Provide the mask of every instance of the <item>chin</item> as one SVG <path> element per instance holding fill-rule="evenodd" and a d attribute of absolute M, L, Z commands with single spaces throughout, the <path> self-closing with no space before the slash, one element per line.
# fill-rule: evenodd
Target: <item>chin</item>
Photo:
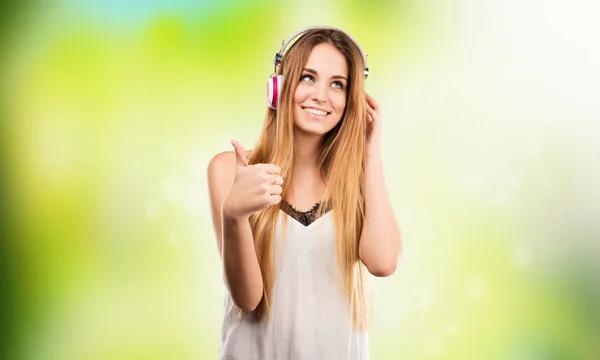
<path fill-rule="evenodd" d="M 302 132 L 317 135 L 323 135 L 330 131 L 338 123 L 331 118 L 333 114 L 329 114 L 323 117 L 318 117 L 312 116 L 304 111 L 299 105 L 295 112 L 294 117 L 295 115 L 294 123 L 295 127 Z"/>

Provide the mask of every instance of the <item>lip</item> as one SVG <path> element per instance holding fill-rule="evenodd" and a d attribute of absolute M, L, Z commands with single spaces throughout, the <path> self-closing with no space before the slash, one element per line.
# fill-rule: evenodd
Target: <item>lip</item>
<path fill-rule="evenodd" d="M 302 106 L 300 107 L 304 110 L 308 108 L 320 111 L 326 112 L 326 115 L 330 115 L 331 113 L 332 112 L 325 109 L 320 108 L 312 106 Z"/>

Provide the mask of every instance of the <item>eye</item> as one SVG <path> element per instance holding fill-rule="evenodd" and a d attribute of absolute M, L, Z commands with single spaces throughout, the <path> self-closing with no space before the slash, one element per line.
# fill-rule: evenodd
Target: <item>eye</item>
<path fill-rule="evenodd" d="M 338 81 L 334 81 L 331 85 L 337 89 L 341 89 L 342 91 L 344 88 L 344 84 L 342 82 Z"/>
<path fill-rule="evenodd" d="M 314 82 L 314 77 L 311 75 L 305 74 L 303 75 L 302 76 L 300 80 L 302 81 L 305 81 Z"/>

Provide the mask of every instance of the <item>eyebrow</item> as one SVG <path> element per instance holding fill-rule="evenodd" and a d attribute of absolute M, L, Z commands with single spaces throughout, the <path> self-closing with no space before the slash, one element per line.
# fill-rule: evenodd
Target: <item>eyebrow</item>
<path fill-rule="evenodd" d="M 316 70 L 308 68 L 304 68 L 304 71 L 311 73 L 315 75 L 318 75 L 318 72 Z M 339 75 L 335 75 L 330 78 L 332 79 L 342 79 L 346 81 L 348 81 L 346 77 Z"/>

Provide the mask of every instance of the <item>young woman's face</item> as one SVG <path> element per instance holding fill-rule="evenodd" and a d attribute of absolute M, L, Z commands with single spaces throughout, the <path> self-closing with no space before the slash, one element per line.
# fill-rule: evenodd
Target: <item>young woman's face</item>
<path fill-rule="evenodd" d="M 294 94 L 294 124 L 296 129 L 307 133 L 323 135 L 335 127 L 341 119 L 345 109 L 346 103 L 348 80 L 348 67 L 344 55 L 332 45 L 328 43 L 321 43 L 313 48 Z"/>

